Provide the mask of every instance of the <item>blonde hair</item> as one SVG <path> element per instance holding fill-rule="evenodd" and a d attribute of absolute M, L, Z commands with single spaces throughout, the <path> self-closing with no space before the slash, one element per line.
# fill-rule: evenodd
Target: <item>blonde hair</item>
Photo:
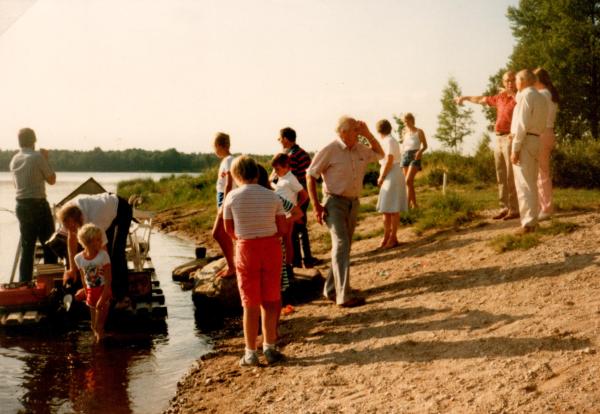
<path fill-rule="evenodd" d="M 228 150 L 230 149 L 230 136 L 227 134 L 223 132 L 218 132 L 215 137 L 214 140 L 214 146 L 222 148 Z"/>
<path fill-rule="evenodd" d="M 95 240 L 102 237 L 102 230 L 97 226 L 91 223 L 87 223 L 80 228 L 77 233 L 77 238 L 80 244 L 85 247 L 91 244 Z"/>
<path fill-rule="evenodd" d="M 231 173 L 234 177 L 241 181 L 252 181 L 258 177 L 258 169 L 256 161 L 252 158 L 246 155 L 242 155 L 235 158 L 232 163 L 231 168 Z"/>

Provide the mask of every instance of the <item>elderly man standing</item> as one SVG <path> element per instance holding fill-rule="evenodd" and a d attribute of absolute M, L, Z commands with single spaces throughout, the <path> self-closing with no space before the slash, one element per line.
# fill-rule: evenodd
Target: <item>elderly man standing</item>
<path fill-rule="evenodd" d="M 515 97 L 516 93 L 515 80 L 515 75 L 513 71 L 508 71 L 504 74 L 502 79 L 504 90 L 493 96 L 461 96 L 456 98 L 455 102 L 460 105 L 466 100 L 473 103 L 495 107 L 497 110 L 495 129 L 497 140 L 494 152 L 495 167 L 496 171 L 500 202 L 502 209 L 494 218 L 508 220 L 519 217 L 519 209 L 516 192 L 512 165 L 510 157 L 511 151 L 511 145 L 509 140 L 509 136 L 514 107 L 516 104 Z"/>
<path fill-rule="evenodd" d="M 360 195 L 362 188 L 364 175 L 368 164 L 383 158 L 384 153 L 380 145 L 371 133 L 365 123 L 349 117 L 341 117 L 337 129 L 339 137 L 329 144 L 316 154 L 307 172 L 307 182 L 309 195 L 314 207 L 317 220 L 321 225 L 324 220 L 330 232 L 332 245 L 331 258 L 331 267 L 324 286 L 324 296 L 343 307 L 361 306 L 366 300 L 351 290 L 349 272 L 351 242 L 356 223 Z M 323 204 L 318 200 L 316 181 L 320 175 L 323 179 Z M 369 146 L 357 142 L 360 135 L 368 140 Z"/>
<path fill-rule="evenodd" d="M 534 88 L 536 77 L 530 70 L 522 70 L 517 75 L 516 81 L 518 94 L 511 125 L 511 131 L 512 149 L 511 160 L 514 165 L 514 174 L 522 227 L 519 232 L 523 234 L 534 231 L 537 225 L 539 208 L 537 181 L 538 171 L 538 161 L 540 146 L 540 134 L 544 131 L 548 108 L 546 98 Z"/>
<path fill-rule="evenodd" d="M 14 155 L 10 163 L 10 168 L 16 189 L 16 213 L 19 223 L 21 238 L 21 254 L 19 270 L 19 282 L 26 282 L 32 279 L 36 239 L 43 245 L 44 263 L 56 263 L 57 257 L 49 247 L 45 246 L 45 242 L 50 238 L 54 231 L 54 220 L 48 203 L 46 199 L 45 183 L 52 185 L 56 183 L 56 175 L 49 163 L 47 150 L 35 151 L 36 134 L 31 128 L 24 128 L 19 131 L 18 136 L 20 151 Z"/>

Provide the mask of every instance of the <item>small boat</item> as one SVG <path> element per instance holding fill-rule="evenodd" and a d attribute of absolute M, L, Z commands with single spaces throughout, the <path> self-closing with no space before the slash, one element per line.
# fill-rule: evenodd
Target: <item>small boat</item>
<path fill-rule="evenodd" d="M 65 270 L 65 263 L 54 264 L 34 263 L 33 281 L 25 283 L 9 283 L 0 285 L 0 327 L 4 328 L 61 324 L 69 324 L 90 316 L 84 303 L 74 300 L 75 293 L 74 289 L 63 286 L 62 278 Z M 149 255 L 152 219 L 152 213 L 134 209 L 134 220 L 130 229 L 127 247 L 128 269 L 128 295 L 132 303 L 124 309 L 111 308 L 107 322 L 107 329 L 132 328 L 162 330 L 166 326 L 165 321 L 168 315 L 165 299 Z M 60 207 L 79 194 L 96 194 L 107 192 L 98 182 L 90 178 L 57 204 L 55 209 Z M 66 252 L 66 239 L 58 237 L 54 242 L 56 250 Z M 36 258 L 40 260 L 41 254 L 36 253 Z M 13 278 L 16 266 L 13 266 Z"/>

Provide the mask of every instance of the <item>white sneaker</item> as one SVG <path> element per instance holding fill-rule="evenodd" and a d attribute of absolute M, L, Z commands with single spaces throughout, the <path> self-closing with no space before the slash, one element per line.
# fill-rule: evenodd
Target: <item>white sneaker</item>
<path fill-rule="evenodd" d="M 538 216 L 538 221 L 543 221 L 551 219 L 552 215 L 549 213 L 544 212 L 540 212 Z"/>

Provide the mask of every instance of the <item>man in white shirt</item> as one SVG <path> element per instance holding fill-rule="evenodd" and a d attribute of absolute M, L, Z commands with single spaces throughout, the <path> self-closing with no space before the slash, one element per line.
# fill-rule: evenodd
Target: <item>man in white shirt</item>
<path fill-rule="evenodd" d="M 544 130 L 548 111 L 546 99 L 533 86 L 536 79 L 535 75 L 529 70 L 522 70 L 517 74 L 516 81 L 518 93 L 512 119 L 511 128 L 512 151 L 511 160 L 514 165 L 514 174 L 522 227 L 518 233 L 522 234 L 534 231 L 537 225 L 539 206 L 537 182 L 538 170 L 538 161 L 540 146 L 539 136 Z"/>

